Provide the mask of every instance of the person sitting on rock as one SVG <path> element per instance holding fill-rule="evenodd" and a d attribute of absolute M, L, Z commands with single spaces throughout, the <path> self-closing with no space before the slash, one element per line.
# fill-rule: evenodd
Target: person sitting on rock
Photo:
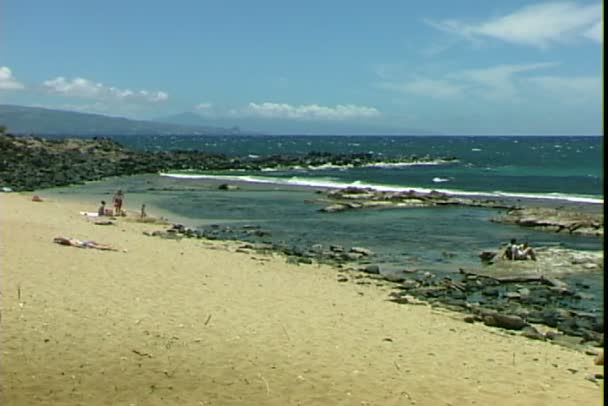
<path fill-rule="evenodd" d="M 503 260 L 505 258 L 511 260 L 515 260 L 517 256 L 519 250 L 516 239 L 511 239 L 510 242 L 505 249 L 505 250 L 502 256 Z"/>
<path fill-rule="evenodd" d="M 530 259 L 534 261 L 536 261 L 536 254 L 534 250 L 528 244 L 528 242 L 524 242 L 520 248 L 517 251 L 515 259 L 521 260 L 525 260 Z"/>

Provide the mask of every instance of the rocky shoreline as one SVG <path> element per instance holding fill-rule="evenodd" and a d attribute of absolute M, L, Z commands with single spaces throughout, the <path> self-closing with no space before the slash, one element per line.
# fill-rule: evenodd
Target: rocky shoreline
<path fill-rule="evenodd" d="M 453 196 L 436 191 L 432 191 L 427 193 L 414 191 L 390 192 L 378 191 L 367 188 L 348 187 L 343 189 L 334 189 L 322 192 L 326 195 L 328 205 L 320 209 L 322 212 L 333 213 L 356 209 L 377 208 L 429 207 L 434 206 L 462 206 L 496 208 L 505 209 L 516 209 L 518 206 L 494 199 L 477 199 Z"/>
<path fill-rule="evenodd" d="M 411 156 L 406 156 L 388 161 L 371 154 L 335 154 L 315 152 L 300 156 L 277 155 L 258 157 L 254 156 L 230 157 L 220 154 L 212 154 L 199 151 L 165 151 L 155 152 L 131 150 L 107 138 L 48 140 L 40 137 L 24 136 L 15 136 L 0 133 L 0 187 L 16 191 L 29 191 L 93 181 L 108 177 L 164 172 L 172 170 L 259 170 L 273 168 L 340 166 L 351 166 L 356 167 L 379 164 L 402 164 L 421 163 L 438 160 L 448 162 L 457 159 L 453 157 L 438 158 Z"/>
<path fill-rule="evenodd" d="M 584 256 L 558 249 L 543 252 L 538 262 L 520 261 L 509 263 L 499 260 L 496 252 L 486 253 L 479 269 L 462 271 L 458 274 L 441 278 L 427 272 L 403 270 L 400 274 L 383 275 L 379 265 L 374 262 L 374 253 L 364 247 L 348 247 L 315 245 L 307 248 L 287 247 L 265 242 L 270 232 L 256 225 L 243 226 L 241 230 L 231 230 L 223 226 L 212 226 L 203 230 L 193 230 L 178 224 L 150 235 L 166 238 L 193 238 L 242 240 L 241 236 L 248 236 L 256 242 L 243 242 L 239 249 L 243 252 L 277 253 L 294 263 L 327 263 L 339 270 L 338 282 L 390 284 L 394 290 L 390 297 L 393 302 L 411 304 L 428 303 L 465 313 L 467 322 L 479 322 L 516 331 L 535 339 L 578 344 L 584 342 L 603 347 L 603 315 L 586 312 L 581 305 L 589 297 L 588 286 L 568 286 L 559 279 L 563 275 L 578 272 L 603 272 L 603 256 Z M 18 137 L 0 134 L 0 186 L 6 190 L 27 191 L 80 183 L 110 177 L 188 169 L 208 170 L 239 169 L 258 170 L 263 168 L 304 167 L 329 165 L 360 166 L 380 163 L 376 157 L 366 154 L 344 155 L 313 153 L 303 156 L 231 157 L 194 151 L 143 152 L 130 150 L 108 139 L 72 139 L 52 141 L 36 137 Z M 525 208 L 508 201 L 453 196 L 438 192 L 384 192 L 358 188 L 318 191 L 324 196 L 318 200 L 326 206 L 319 210 L 329 213 L 370 208 L 389 208 L 447 206 L 457 205 L 507 210 L 493 221 L 525 227 L 535 227 L 548 232 L 559 232 L 603 238 L 603 214 L 544 208 Z M 423 162 L 431 157 L 404 157 L 394 163 Z M 220 185 L 220 189 L 231 190 L 231 185 Z M 535 326 L 551 329 L 543 333 Z"/>
<path fill-rule="evenodd" d="M 463 321 L 470 323 L 479 322 L 534 339 L 577 348 L 584 344 L 603 348 L 604 336 L 604 315 L 586 310 L 584 302 L 594 296 L 588 292 L 591 287 L 581 282 L 569 285 L 560 278 L 579 272 L 603 272 L 603 252 L 586 253 L 560 248 L 539 248 L 539 261 L 514 261 L 502 260 L 495 251 L 492 261 L 481 259 L 479 269 L 460 269 L 459 273 L 441 277 L 427 271 L 404 269 L 398 273 L 382 274 L 380 265 L 374 263 L 375 253 L 364 247 L 325 246 L 318 244 L 305 248 L 283 246 L 266 241 L 272 234 L 258 225 L 247 225 L 236 227 L 213 225 L 201 230 L 195 230 L 180 224 L 175 224 L 167 228 L 148 233 L 149 236 L 171 239 L 192 238 L 218 240 L 230 239 L 238 242 L 237 252 L 249 254 L 276 254 L 285 257 L 286 262 L 297 264 L 327 264 L 338 270 L 337 281 L 344 283 L 388 285 L 392 290 L 388 299 L 398 304 L 415 305 L 425 304 L 450 309 L 464 314 Z"/>
<path fill-rule="evenodd" d="M 393 192 L 378 191 L 366 188 L 358 188 L 351 187 L 342 189 L 322 191 L 326 198 L 323 202 L 327 205 L 319 210 L 328 213 L 334 213 L 352 210 L 375 208 L 431 207 L 438 206 L 461 206 L 503 209 L 507 211 L 491 221 L 498 223 L 513 224 L 525 227 L 530 227 L 549 232 L 558 232 L 591 237 L 603 237 L 604 231 L 604 217 L 602 212 L 590 212 L 586 213 L 565 208 L 523 207 L 512 202 L 494 199 L 483 199 L 454 196 L 436 191 L 425 193 L 415 191 Z"/>
<path fill-rule="evenodd" d="M 167 151 L 157 152 L 133 151 L 107 138 L 48 140 L 38 137 L 15 136 L 0 133 L 0 187 L 4 190 L 29 191 L 94 181 L 109 177 L 192 169 L 199 170 L 260 170 L 268 168 L 343 166 L 361 166 L 379 164 L 398 164 L 456 160 L 455 156 L 439 158 L 409 156 L 386 162 L 370 154 L 334 154 L 314 152 L 301 156 L 276 155 L 265 157 L 233 157 L 196 151 Z M 565 209 L 525 208 L 508 201 L 453 196 L 435 191 L 424 193 L 414 191 L 398 192 L 385 192 L 353 187 L 344 189 L 324 190 L 326 206 L 320 210 L 329 214 L 353 209 L 443 206 L 464 206 L 494 208 L 507 210 L 505 214 L 493 220 L 497 222 L 537 228 L 547 231 L 589 236 L 602 237 L 604 224 L 603 213 L 582 213 Z"/>
<path fill-rule="evenodd" d="M 544 231 L 577 235 L 603 237 L 604 231 L 604 219 L 602 213 L 583 213 L 566 208 L 544 208 L 533 207 L 529 208 L 512 208 L 502 215 L 492 220 L 497 223 L 512 224 L 539 229 Z"/>

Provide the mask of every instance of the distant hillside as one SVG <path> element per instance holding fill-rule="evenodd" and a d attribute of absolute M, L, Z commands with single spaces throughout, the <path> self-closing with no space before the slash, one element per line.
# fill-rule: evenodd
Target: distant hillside
<path fill-rule="evenodd" d="M 11 134 L 58 135 L 101 136 L 122 135 L 179 135 L 183 134 L 196 135 L 211 135 L 242 134 L 238 128 L 232 128 L 210 127 L 198 125 L 189 125 L 148 121 L 133 120 L 125 118 L 93 114 L 33 107 L 10 105 L 0 105 L 0 125 L 4 125 Z"/>
<path fill-rule="evenodd" d="M 193 112 L 182 113 L 155 119 L 155 121 L 181 125 L 199 125 L 204 124 L 227 128 L 246 128 L 252 131 L 258 131 L 265 134 L 272 134 L 287 135 L 291 134 L 304 135 L 429 135 L 437 135 L 437 131 L 419 129 L 392 127 L 382 123 L 374 124 L 370 123 L 356 122 L 301 120 L 282 118 L 241 117 L 217 118 L 206 117 Z"/>

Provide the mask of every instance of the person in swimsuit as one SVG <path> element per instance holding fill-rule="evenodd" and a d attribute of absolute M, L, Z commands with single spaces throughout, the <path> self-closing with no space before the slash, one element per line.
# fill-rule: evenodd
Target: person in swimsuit
<path fill-rule="evenodd" d="M 511 260 L 515 260 L 517 256 L 519 249 L 516 239 L 511 239 L 510 243 L 507 246 L 502 256 L 504 258 Z"/>
<path fill-rule="evenodd" d="M 122 207 L 124 198 L 124 194 L 123 194 L 122 190 L 119 189 L 115 194 L 113 198 L 114 214 L 116 216 L 123 215 Z"/>
<path fill-rule="evenodd" d="M 98 210 L 98 216 L 105 216 L 106 212 L 105 206 L 106 202 L 102 200 L 101 203 L 101 205 Z"/>
<path fill-rule="evenodd" d="M 83 241 L 71 238 L 61 237 L 57 237 L 52 240 L 56 243 L 61 245 L 72 246 L 80 248 L 90 248 L 102 250 L 113 251 L 118 251 L 118 250 L 105 244 L 101 244 L 94 241 L 89 240 Z"/>

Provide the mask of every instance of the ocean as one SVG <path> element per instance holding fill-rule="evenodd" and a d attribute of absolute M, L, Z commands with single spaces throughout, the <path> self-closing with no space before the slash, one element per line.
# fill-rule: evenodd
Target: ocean
<path fill-rule="evenodd" d="M 448 207 L 356 210 L 337 213 L 323 213 L 318 210 L 328 204 L 319 190 L 329 187 L 359 186 L 382 190 L 438 190 L 449 194 L 509 199 L 519 204 L 557 207 L 575 204 L 580 210 L 603 211 L 603 137 L 529 136 L 204 136 L 126 136 L 113 138 L 118 142 L 133 149 L 154 151 L 169 150 L 197 150 L 234 156 L 302 155 L 310 152 L 351 153 L 370 153 L 388 163 L 363 167 L 327 166 L 315 168 L 268 169 L 260 171 L 209 171 L 188 170 L 111 179 L 67 188 L 58 188 L 54 192 L 91 198 L 93 208 L 102 198 L 109 199 L 114 190 L 120 188 L 126 191 L 125 208 L 137 211 L 141 202 L 169 214 L 169 218 L 200 230 L 219 225 L 224 231 L 221 237 L 262 241 L 291 247 L 308 248 L 316 244 L 366 247 L 377 253 L 373 260 L 385 274 L 406 269 L 426 270 L 439 274 L 457 273 L 460 267 L 480 267 L 479 252 L 496 249 L 512 238 L 529 241 L 532 246 L 560 246 L 573 249 L 595 251 L 603 250 L 603 238 L 586 237 L 552 233 L 490 222 L 502 211 L 488 208 Z M 598 310 L 603 309 L 603 274 L 595 272 L 571 277 L 591 283 L 596 297 L 591 306 Z M 387 162 L 399 157 L 425 157 L 424 163 L 396 165 Z M 237 231 L 253 225 L 267 232 L 264 237 L 245 236 Z M 238 184 L 238 190 L 218 190 L 220 183 Z"/>

